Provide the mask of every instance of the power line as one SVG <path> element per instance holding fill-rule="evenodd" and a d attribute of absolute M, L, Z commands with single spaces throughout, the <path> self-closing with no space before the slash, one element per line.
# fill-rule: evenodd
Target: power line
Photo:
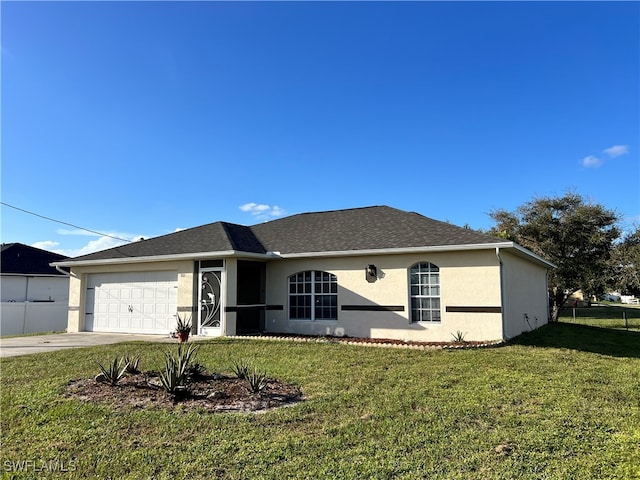
<path fill-rule="evenodd" d="M 1 201 L 0 200 L 0 204 L 14 209 L 31 215 L 51 221 L 57 223 L 72 227 L 80 230 L 85 231 L 96 234 L 102 236 L 130 243 L 131 240 L 126 239 L 107 234 L 75 225 L 70 223 L 58 220 L 30 211 L 21 208 Z"/>

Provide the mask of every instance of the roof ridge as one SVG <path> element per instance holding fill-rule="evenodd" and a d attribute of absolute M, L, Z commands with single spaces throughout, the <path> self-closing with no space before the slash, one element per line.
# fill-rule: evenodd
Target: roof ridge
<path fill-rule="evenodd" d="M 341 209 L 327 210 L 295 213 L 284 217 L 278 218 L 263 222 L 255 224 L 250 226 L 250 228 L 286 219 L 303 216 L 316 215 L 328 214 L 332 213 L 345 212 L 370 209 L 377 208 L 386 208 L 394 210 L 403 211 L 396 208 L 385 205 L 368 205 L 370 206 L 354 207 Z"/>

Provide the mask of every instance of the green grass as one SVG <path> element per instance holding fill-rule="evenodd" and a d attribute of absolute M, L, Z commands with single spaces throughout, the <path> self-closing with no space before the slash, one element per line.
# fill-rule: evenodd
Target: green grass
<path fill-rule="evenodd" d="M 113 478 L 334 479 L 419 479 L 640 479 L 640 334 L 592 328 L 559 323 L 525 335 L 505 347 L 489 349 L 425 351 L 362 347 L 328 343 L 304 343 L 226 339 L 202 343 L 197 360 L 213 370 L 230 371 L 234 358 L 252 359 L 272 376 L 299 385 L 308 399 L 304 403 L 261 414 L 212 414 L 201 411 L 183 411 L 179 406 L 172 413 L 151 409 L 116 411 L 108 407 L 65 398 L 62 394 L 68 381 L 97 374 L 95 362 L 130 353 L 141 353 L 143 370 L 159 366 L 165 344 L 131 343 L 2 359 L 1 421 L 2 437 L 0 468 L 5 478 L 40 478 L 43 473 L 32 471 L 13 477 L 11 461 L 57 461 L 73 468 L 46 478 Z M 500 445 L 507 445 L 506 453 L 495 452 Z"/>
<path fill-rule="evenodd" d="M 620 304 L 606 304 L 601 306 L 597 306 L 576 308 L 565 308 L 561 310 L 559 321 L 569 323 L 615 329 L 627 329 L 636 331 L 640 331 L 640 308 L 636 306 L 623 306 Z"/>

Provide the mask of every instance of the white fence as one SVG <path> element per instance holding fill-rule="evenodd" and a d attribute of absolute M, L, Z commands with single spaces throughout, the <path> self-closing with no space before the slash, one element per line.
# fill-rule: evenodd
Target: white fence
<path fill-rule="evenodd" d="M 32 333 L 52 331 L 65 331 L 67 326 L 68 308 L 68 302 L 2 302 L 0 314 L 0 336 L 17 335 Z"/>

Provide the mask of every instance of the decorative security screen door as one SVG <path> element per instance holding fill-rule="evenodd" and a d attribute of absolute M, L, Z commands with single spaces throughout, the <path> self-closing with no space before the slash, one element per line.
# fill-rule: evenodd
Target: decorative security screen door
<path fill-rule="evenodd" d="M 216 269 L 204 269 L 200 271 L 199 306 L 200 306 L 198 326 L 198 334 L 205 336 L 222 336 L 223 311 L 222 292 L 223 294 L 222 281 L 222 269 L 218 268 Z"/>

